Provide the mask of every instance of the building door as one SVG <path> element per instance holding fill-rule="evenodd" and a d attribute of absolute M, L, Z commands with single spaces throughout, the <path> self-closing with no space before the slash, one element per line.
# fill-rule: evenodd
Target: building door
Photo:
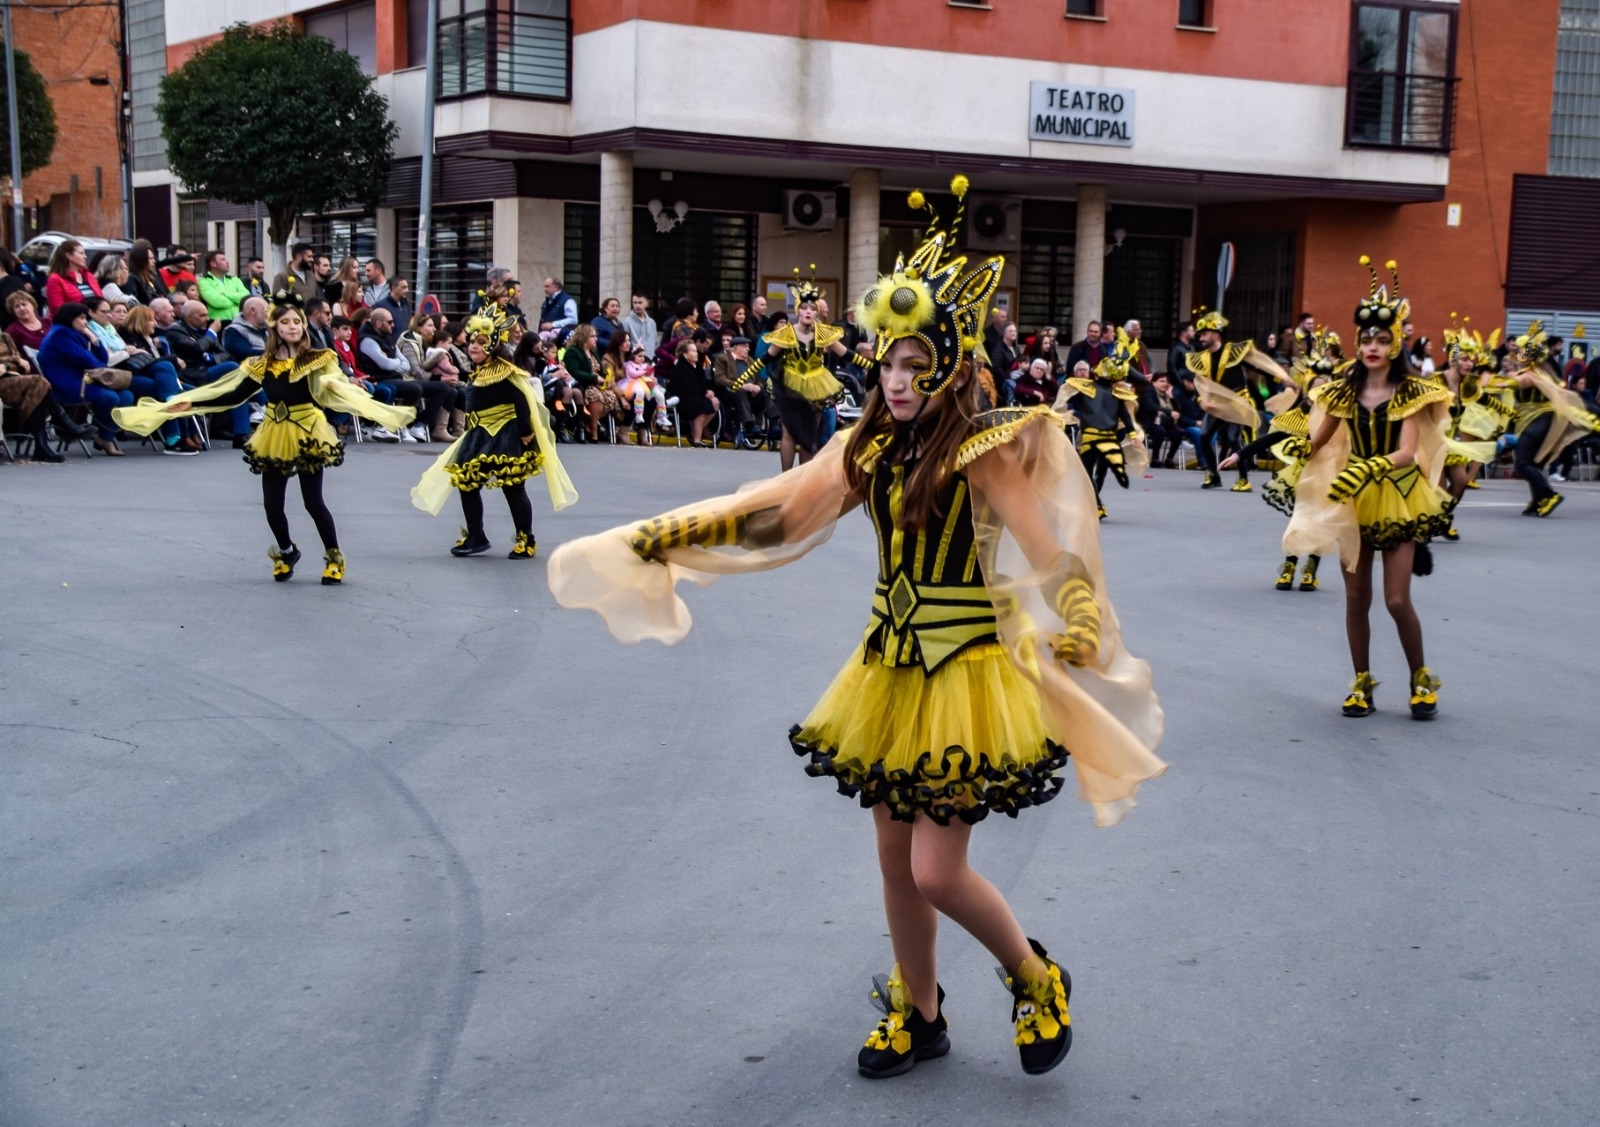
<path fill-rule="evenodd" d="M 1183 255 L 1181 238 L 1130 235 L 1106 257 L 1102 310 L 1104 315 L 1120 326 L 1133 319 L 1140 322 L 1143 339 L 1148 347 L 1160 349 L 1169 347 L 1179 319 L 1179 301 Z"/>
<path fill-rule="evenodd" d="M 1011 314 L 1023 337 L 1047 326 L 1055 327 L 1063 348 L 1077 336 L 1076 327 L 1071 324 L 1075 262 L 1075 234 L 1062 232 L 1024 232 L 1020 258 L 1018 302 Z"/>
<path fill-rule="evenodd" d="M 667 321 L 679 299 L 689 297 L 702 309 L 708 300 L 717 300 L 727 312 L 734 303 L 748 303 L 755 292 L 757 216 L 749 214 L 691 211 L 683 223 L 670 232 L 658 233 L 653 219 L 644 208 L 634 209 L 633 274 L 635 290 L 647 296 L 658 321 Z M 620 297 L 626 309 L 627 295 L 599 295 Z"/>
<path fill-rule="evenodd" d="M 1235 251 L 1235 269 L 1233 283 L 1227 291 L 1223 308 L 1230 325 L 1227 335 L 1232 340 L 1257 340 L 1292 323 L 1295 273 L 1295 235 L 1291 233 L 1269 233 L 1231 238 Z M 1215 269 L 1222 246 L 1219 240 L 1208 245 L 1200 264 L 1200 290 L 1195 303 L 1214 304 L 1216 299 Z"/>

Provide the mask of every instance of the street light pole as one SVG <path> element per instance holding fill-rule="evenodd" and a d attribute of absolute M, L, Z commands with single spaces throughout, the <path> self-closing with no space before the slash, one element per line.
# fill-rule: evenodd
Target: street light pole
<path fill-rule="evenodd" d="M 11 209 L 11 231 L 14 249 L 20 250 L 23 242 L 23 198 L 21 162 L 21 140 L 19 130 L 11 8 L 11 0 L 4 0 L 0 31 L 5 41 L 5 59 L 10 149 Z"/>
<path fill-rule="evenodd" d="M 131 241 L 134 236 L 132 177 L 131 128 L 132 105 L 131 96 L 131 64 L 129 50 L 129 20 L 126 0 L 117 0 L 119 20 L 119 50 L 120 86 L 117 109 L 123 221 L 123 237 Z"/>
<path fill-rule="evenodd" d="M 427 295 L 431 262 L 431 214 L 433 191 L 434 143 L 435 139 L 434 112 L 436 86 L 438 75 L 438 42 L 439 0 L 428 0 L 427 10 L 425 85 L 421 166 L 421 187 L 419 207 L 416 278 L 414 291 L 419 302 Z"/>

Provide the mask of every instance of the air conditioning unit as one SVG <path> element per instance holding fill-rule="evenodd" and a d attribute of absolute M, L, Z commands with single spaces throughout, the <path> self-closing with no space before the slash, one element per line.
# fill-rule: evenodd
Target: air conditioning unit
<path fill-rule="evenodd" d="M 1017 196 L 983 195 L 974 194 L 967 200 L 966 217 L 966 246 L 972 250 L 1000 252 L 1020 251 L 1023 199 Z"/>
<path fill-rule="evenodd" d="M 784 226 L 786 230 L 825 232 L 833 230 L 837 222 L 837 195 L 833 192 L 800 189 L 784 191 Z"/>

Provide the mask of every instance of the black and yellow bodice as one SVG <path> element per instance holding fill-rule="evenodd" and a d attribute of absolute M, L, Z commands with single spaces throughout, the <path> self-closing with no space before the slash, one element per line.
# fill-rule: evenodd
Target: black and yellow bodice
<path fill-rule="evenodd" d="M 1514 417 L 1513 428 L 1516 433 L 1520 434 L 1537 419 L 1552 412 L 1554 408 L 1538 385 L 1524 387 L 1518 384 L 1511 393 L 1511 401 L 1514 406 Z"/>
<path fill-rule="evenodd" d="M 843 337 L 843 331 L 836 326 L 819 323 L 814 326 L 813 340 L 801 341 L 792 325 L 784 324 L 762 337 L 771 349 L 782 350 L 776 361 L 775 383 L 779 393 L 817 403 L 833 398 L 842 392 L 843 386 L 825 365 L 823 355 Z M 746 372 L 747 378 L 754 378 L 764 366 L 768 357 L 764 357 Z"/>
<path fill-rule="evenodd" d="M 878 549 L 878 576 L 872 604 L 872 619 L 863 638 L 868 659 L 892 666 L 919 666 L 929 675 L 967 647 L 997 641 L 996 618 L 979 563 L 969 485 L 963 472 L 951 476 L 939 500 L 938 510 L 926 527 L 915 531 L 904 528 L 904 489 L 915 462 L 888 465 L 880 461 L 873 470 L 865 503 L 876 533 Z"/>
<path fill-rule="evenodd" d="M 1452 393 L 1438 381 L 1417 376 L 1406 376 L 1398 385 L 1390 398 L 1370 409 L 1361 404 L 1355 384 L 1346 379 L 1338 379 L 1313 390 L 1310 397 L 1329 414 L 1342 419 L 1350 432 L 1352 458 L 1369 458 L 1389 455 L 1399 447 L 1403 421 L 1433 403 L 1449 403 Z"/>
<path fill-rule="evenodd" d="M 469 427 L 484 427 L 493 435 L 508 423 L 514 423 L 517 436 L 533 434 L 531 408 L 525 389 L 513 377 L 521 371 L 507 361 L 496 356 L 476 371 L 472 382 L 467 385 L 466 420 Z"/>
<path fill-rule="evenodd" d="M 1115 432 L 1125 413 L 1124 404 L 1136 404 L 1137 396 L 1133 389 L 1125 383 L 1096 377 L 1092 378 L 1073 377 L 1066 381 L 1072 393 L 1067 400 L 1082 427 L 1088 430 Z"/>
<path fill-rule="evenodd" d="M 1186 355 L 1185 364 L 1190 373 L 1198 377 L 1207 377 L 1231 391 L 1242 392 L 1247 390 L 1249 382 L 1244 360 L 1253 352 L 1253 344 L 1246 343 L 1226 343 L 1216 350 L 1197 350 Z"/>

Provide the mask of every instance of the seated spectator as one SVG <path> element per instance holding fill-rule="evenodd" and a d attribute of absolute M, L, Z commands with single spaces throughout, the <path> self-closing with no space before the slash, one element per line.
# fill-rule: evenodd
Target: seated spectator
<path fill-rule="evenodd" d="M 209 327 L 207 307 L 200 301 L 187 302 L 182 308 L 182 318 L 174 318 L 172 304 L 167 298 L 157 298 L 150 306 L 157 333 L 165 343 L 185 382 L 197 385 L 213 382 L 234 371 L 239 364 L 231 359 Z M 234 448 L 241 448 L 250 435 L 251 404 L 247 403 L 230 409 L 224 413 Z"/>
<path fill-rule="evenodd" d="M 552 425 L 558 442 L 569 443 L 581 441 L 583 434 L 584 409 L 583 390 L 560 361 L 560 348 L 554 339 L 544 339 L 544 334 L 528 332 L 522 338 L 513 354 L 513 363 L 539 381 L 543 387 L 546 405 L 552 416 Z"/>
<path fill-rule="evenodd" d="M 1048 360 L 1042 357 L 1037 357 L 1028 362 L 1028 366 L 1020 371 L 1012 388 L 1012 403 L 1017 406 L 1027 406 L 1050 405 L 1054 403 L 1058 389 L 1058 383 Z"/>
<path fill-rule="evenodd" d="M 702 355 L 699 343 L 692 337 L 680 338 L 675 348 L 675 361 L 667 381 L 667 393 L 678 398 L 679 418 L 689 420 L 692 443 L 697 446 L 710 445 L 703 439 L 707 423 L 713 421 L 719 409 L 709 357 Z"/>
<path fill-rule="evenodd" d="M 0 404 L 15 409 L 22 420 L 24 430 L 33 437 L 35 445 L 34 461 L 53 463 L 64 461 L 64 457 L 53 449 L 47 431 L 48 424 L 53 421 L 61 435 L 69 441 L 89 437 L 95 433 L 95 427 L 77 425 L 60 405 L 48 380 L 37 372 L 32 364 L 18 349 L 11 334 L 0 333 Z"/>
<path fill-rule="evenodd" d="M 250 295 L 261 297 L 270 301 L 272 289 L 266 278 L 264 261 L 258 257 L 252 257 L 246 260 L 244 269 L 239 277 Z"/>
<path fill-rule="evenodd" d="M 129 284 L 129 271 L 127 260 L 119 255 L 106 255 L 101 261 L 96 271 L 96 276 L 102 295 L 114 302 L 122 301 L 128 304 L 137 304 L 137 299 L 124 288 Z"/>
<path fill-rule="evenodd" d="M 191 279 L 180 282 L 174 289 L 172 295 L 173 299 L 180 299 L 186 302 L 200 300 L 198 284 L 196 280 Z"/>
<path fill-rule="evenodd" d="M 365 302 L 362 296 L 362 288 L 358 283 L 350 282 L 342 285 L 338 299 L 332 305 L 334 315 L 348 318 L 354 322 L 357 312 L 370 308 Z"/>
<path fill-rule="evenodd" d="M 1180 384 L 1173 388 L 1173 400 L 1179 412 L 1179 422 L 1183 437 L 1197 450 L 1199 438 L 1206 417 L 1199 403 L 1193 374 L 1185 367 L 1180 373 Z"/>
<path fill-rule="evenodd" d="M 82 303 L 64 301 L 56 310 L 55 322 L 46 334 L 39 350 L 38 360 L 40 371 L 50 383 L 59 402 L 68 407 L 87 403 L 97 424 L 98 435 L 94 441 L 95 448 L 110 456 L 124 456 L 116 441 L 118 429 L 110 414 L 116 406 L 131 406 L 135 399 L 130 390 L 106 385 L 126 381 L 129 375 L 110 370 L 106 348 L 89 328 L 89 311 Z"/>
<path fill-rule="evenodd" d="M 126 288 L 131 295 L 142 304 L 149 305 L 158 297 L 168 297 L 170 290 L 159 273 L 151 243 L 145 239 L 139 239 L 134 241 L 127 257 L 130 272 Z"/>
<path fill-rule="evenodd" d="M 151 308 L 136 305 L 126 311 L 118 324 L 115 312 L 126 308 L 120 303 L 113 303 L 113 321 L 121 339 L 133 355 L 145 355 L 156 357 L 160 363 L 173 369 L 173 386 L 181 389 L 185 384 L 194 385 L 206 381 L 186 378 L 177 368 L 177 362 L 165 340 L 157 334 L 155 316 Z M 179 420 L 178 427 L 181 437 L 173 453 L 198 453 L 203 447 L 196 424 L 191 420 Z M 153 364 L 137 374 L 154 379 L 158 377 Z M 158 384 L 157 398 L 163 398 L 175 394 L 170 391 L 162 393 Z M 137 397 L 140 393 L 137 387 L 129 385 Z"/>
<path fill-rule="evenodd" d="M 386 274 L 386 267 L 383 261 L 373 257 L 366 263 L 365 270 L 366 281 L 362 289 L 362 302 L 369 307 L 375 307 L 380 300 L 388 296 L 390 287 Z M 358 329 L 358 340 L 360 335 L 360 329 Z M 394 312 L 391 310 L 391 320 Z"/>
<path fill-rule="evenodd" d="M 207 253 L 205 257 L 205 274 L 199 278 L 197 283 L 200 300 L 206 305 L 210 319 L 225 326 L 239 316 L 240 304 L 251 295 L 244 281 L 229 273 L 230 266 L 226 252 L 215 250 Z"/>
<path fill-rule="evenodd" d="M 49 319 L 40 317 L 38 303 L 32 294 L 25 290 L 15 290 L 6 299 L 7 309 L 12 318 L 5 330 L 20 348 L 38 349 L 50 327 Z"/>
<path fill-rule="evenodd" d="M 738 419 L 741 433 L 750 443 L 764 440 L 768 396 L 764 383 L 746 378 L 746 373 L 753 362 L 750 357 L 750 339 L 742 334 L 731 338 L 729 347 L 716 357 L 713 366 L 713 374 L 718 396 L 724 410 Z"/>
<path fill-rule="evenodd" d="M 1151 380 L 1155 409 L 1145 430 L 1151 465 L 1163 468 L 1176 468 L 1175 460 L 1183 440 L 1182 417 L 1173 396 L 1170 376 L 1161 372 Z"/>
<path fill-rule="evenodd" d="M 142 345 L 134 345 L 125 340 L 113 321 L 111 304 L 104 296 L 90 298 L 84 305 L 89 314 L 88 329 L 103 347 L 107 355 L 105 367 L 122 369 L 132 373 L 127 388 L 136 401 L 142 397 L 165 401 L 177 395 L 180 389 L 176 368 L 173 363 Z M 179 421 L 162 425 L 163 453 L 189 455 L 198 452 L 198 443 L 184 446 Z"/>
<path fill-rule="evenodd" d="M 596 334 L 592 325 L 582 324 L 574 328 L 561 355 L 562 365 L 582 389 L 585 407 L 585 433 L 589 442 L 596 443 L 600 441 L 598 433 L 599 423 L 619 408 L 616 392 L 606 384 L 595 349 Z"/>
<path fill-rule="evenodd" d="M 268 306 L 265 299 L 252 296 L 247 298 L 240 304 L 239 315 L 223 331 L 220 339 L 223 348 L 231 359 L 238 363 L 248 358 L 264 354 L 266 346 L 266 333 L 268 325 Z"/>
<path fill-rule="evenodd" d="M 620 327 L 620 301 L 615 298 L 607 298 L 602 301 L 599 314 L 590 322 L 596 333 L 596 353 L 603 355 L 609 351 L 613 335 Z"/>
<path fill-rule="evenodd" d="M 89 298 L 101 296 L 101 290 L 97 279 L 88 269 L 86 252 L 81 243 L 73 239 L 65 239 L 57 246 L 51 257 L 46 285 L 46 306 L 52 313 L 60 306 L 67 303 L 81 304 Z"/>
<path fill-rule="evenodd" d="M 171 253 L 158 263 L 160 276 L 169 294 L 180 290 L 184 284 L 198 282 L 194 270 L 196 258 L 181 245 L 176 245 L 171 248 Z"/>
<path fill-rule="evenodd" d="M 388 308 L 374 307 L 368 316 L 358 321 L 356 355 L 358 370 L 375 384 L 387 386 L 391 390 L 395 404 L 417 408 L 417 421 L 400 432 L 401 442 L 429 441 L 430 433 L 422 421 L 435 419 L 440 405 L 438 397 L 427 402 L 423 384 L 410 378 L 411 366 L 391 341 L 394 336 L 393 314 Z"/>
<path fill-rule="evenodd" d="M 31 273 L 21 261 L 4 246 L 0 246 L 0 328 L 8 326 L 13 319 L 9 309 L 9 298 L 13 293 L 21 291 L 31 293 L 38 300 Z"/>
<path fill-rule="evenodd" d="M 422 384 L 426 402 L 437 404 L 417 420 L 428 427 L 433 441 L 447 442 L 463 433 L 465 414 L 465 391 L 455 374 L 446 379 L 438 370 L 445 357 L 443 350 L 435 347 L 436 321 L 432 314 L 418 313 L 411 318 L 406 332 L 402 333 L 396 343 L 397 350 L 409 367 L 409 378 Z M 403 285 L 403 279 L 396 279 L 393 285 Z M 386 308 L 381 302 L 378 309 Z"/>
<path fill-rule="evenodd" d="M 686 337 L 690 337 L 699 326 L 699 311 L 692 299 L 685 296 L 677 302 L 673 316 L 664 334 L 663 347 L 671 348 L 674 362 L 681 357 L 677 354 L 677 342 Z"/>
<path fill-rule="evenodd" d="M 355 257 L 345 256 L 340 262 L 337 271 L 323 283 L 321 296 L 333 308 L 343 300 L 346 285 L 357 285 L 357 300 L 360 300 L 360 285 L 359 262 Z M 347 315 L 335 308 L 335 315 Z"/>

